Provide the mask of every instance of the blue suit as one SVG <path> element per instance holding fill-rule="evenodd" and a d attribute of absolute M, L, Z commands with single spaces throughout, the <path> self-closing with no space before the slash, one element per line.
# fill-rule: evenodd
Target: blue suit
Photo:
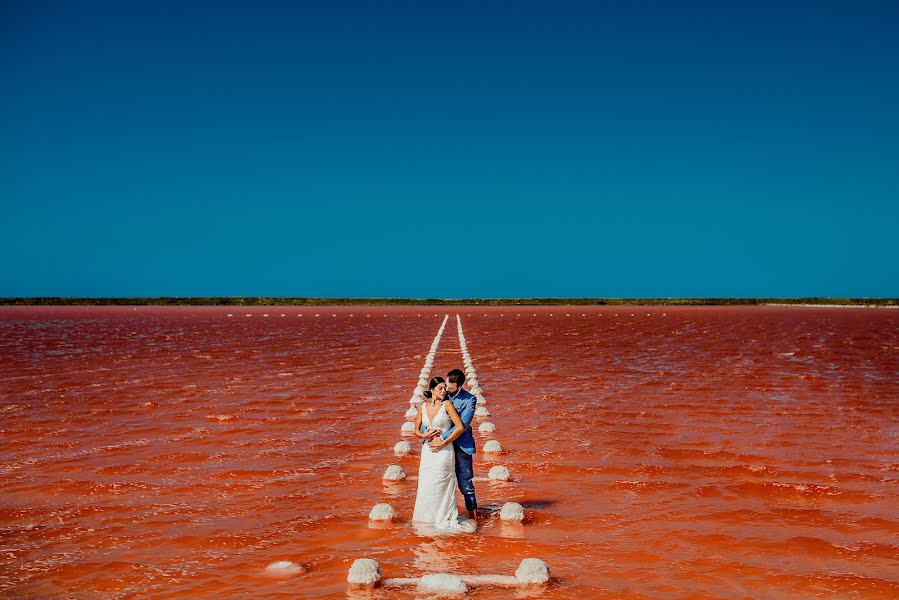
<path fill-rule="evenodd" d="M 476 397 L 464 389 L 459 389 L 455 396 L 451 398 L 453 404 L 466 431 L 453 442 L 455 457 L 455 469 L 458 486 L 465 500 L 466 508 L 471 511 L 477 508 L 473 479 L 473 460 L 472 456 L 476 451 L 474 438 L 472 433 L 471 424 L 476 408 L 477 402 Z M 455 424 L 443 432 L 441 436 L 445 441 L 455 430 Z M 427 429 L 422 422 L 420 430 L 423 434 Z"/>

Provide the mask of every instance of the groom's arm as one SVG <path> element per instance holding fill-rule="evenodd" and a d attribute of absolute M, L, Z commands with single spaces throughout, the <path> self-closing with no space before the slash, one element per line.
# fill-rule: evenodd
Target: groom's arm
<path fill-rule="evenodd" d="M 473 397 L 469 402 L 459 413 L 460 419 L 465 429 L 469 428 L 475 412 L 476 401 Z M 455 429 L 455 425 L 447 429 L 441 436 L 443 440 L 447 439 Z"/>

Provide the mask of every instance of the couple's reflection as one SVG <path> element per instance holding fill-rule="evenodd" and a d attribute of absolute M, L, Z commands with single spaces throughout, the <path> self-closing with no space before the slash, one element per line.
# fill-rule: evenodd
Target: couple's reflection
<path fill-rule="evenodd" d="M 439 535 L 432 526 L 420 525 L 416 523 L 413 527 L 418 535 L 433 537 L 432 541 L 424 542 L 413 548 L 415 558 L 412 563 L 416 570 L 422 573 L 449 573 L 460 572 L 464 556 L 460 553 L 459 536 L 449 535 Z"/>

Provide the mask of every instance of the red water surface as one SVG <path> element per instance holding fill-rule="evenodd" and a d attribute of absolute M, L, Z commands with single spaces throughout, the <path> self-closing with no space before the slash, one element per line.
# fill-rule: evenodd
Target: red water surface
<path fill-rule="evenodd" d="M 220 597 L 347 598 L 346 574 L 354 558 L 378 559 L 388 578 L 439 572 L 512 574 L 523 557 L 540 557 L 552 567 L 553 581 L 542 593 L 473 588 L 471 598 L 886 598 L 899 596 L 899 391 L 899 312 L 889 309 L 772 307 L 298 308 L 0 307 L 0 593 L 20 598 L 205 598 Z M 450 315 L 433 370 L 439 374 L 462 364 L 454 316 L 459 313 L 499 439 L 506 453 L 492 458 L 476 454 L 475 473 L 483 477 L 493 463 L 508 466 L 515 481 L 475 484 L 487 516 L 476 535 L 436 538 L 417 536 L 410 523 L 416 483 L 412 478 L 386 487 L 380 477 L 388 464 L 401 464 L 409 475 L 417 473 L 417 453 L 397 460 L 392 451 L 429 344 L 446 314 Z M 302 563 L 309 572 L 281 581 L 264 576 L 265 565 L 280 559 Z M 523 503 L 529 518 L 523 526 L 503 525 L 494 511 L 507 500 Z M 378 502 L 390 502 L 400 514 L 395 525 L 370 528 L 367 513 Z M 371 598 L 413 598 L 415 590 L 379 590 Z"/>

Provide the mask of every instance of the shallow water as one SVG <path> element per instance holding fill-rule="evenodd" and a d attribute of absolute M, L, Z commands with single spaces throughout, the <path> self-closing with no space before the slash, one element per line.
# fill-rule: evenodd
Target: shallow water
<path fill-rule="evenodd" d="M 304 308 L 0 307 L 0 594 L 40 598 L 195 598 L 228 596 L 346 598 L 346 574 L 354 558 L 378 559 L 387 577 L 415 576 L 434 571 L 512 575 L 523 557 L 542 558 L 555 577 L 543 598 L 883 598 L 899 596 L 899 391 L 899 312 L 889 309 L 765 307 Z M 414 503 L 415 480 L 384 486 L 380 477 L 389 463 L 417 473 L 417 453 L 397 460 L 392 451 L 428 347 L 447 313 L 450 317 L 435 362 L 435 374 L 462 365 L 454 315 L 459 314 L 497 432 L 475 440 L 499 439 L 506 453 L 494 458 L 476 454 L 475 475 L 484 476 L 493 463 L 508 466 L 515 481 L 476 483 L 479 501 L 489 512 L 507 501 L 521 502 L 529 514 L 525 526 L 504 525 L 492 514 L 471 537 L 419 537 L 408 520 Z M 265 577 L 264 566 L 281 559 L 303 563 L 309 572 L 284 581 Z M 367 512 L 378 502 L 391 502 L 401 519 L 385 528 L 368 527 Z M 483 599 L 516 596 L 506 589 L 477 588 L 469 597 Z M 380 590 L 373 598 L 415 598 L 412 590 Z"/>

